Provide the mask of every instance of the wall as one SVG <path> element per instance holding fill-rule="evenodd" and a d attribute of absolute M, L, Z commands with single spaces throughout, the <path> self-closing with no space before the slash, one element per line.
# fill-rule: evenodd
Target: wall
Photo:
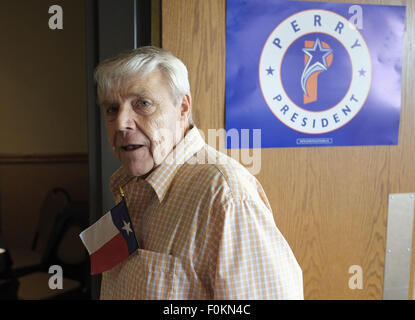
<path fill-rule="evenodd" d="M 41 203 L 47 192 L 55 187 L 64 187 L 71 193 L 73 200 L 88 201 L 87 114 L 86 95 L 84 0 L 50 1 L 46 0 L 26 1 L 2 0 L 0 4 L 0 38 L 3 42 L 0 57 L 2 64 L 0 82 L 2 90 L 0 126 L 0 231 L 8 244 L 12 247 L 29 248 L 33 239 Z M 48 12 L 50 5 L 60 5 L 63 10 L 63 30 L 49 30 L 48 21 L 51 16 Z"/>
<path fill-rule="evenodd" d="M 415 140 L 412 135 L 415 130 L 415 82 L 411 73 L 415 66 L 415 54 L 412 49 L 415 43 L 415 1 L 348 0 L 343 2 L 407 5 L 407 12 L 403 70 L 403 98 L 399 146 L 310 148 L 262 149 L 262 171 L 257 175 L 267 194 L 272 206 L 276 223 L 290 244 L 303 270 L 305 299 L 381 299 L 383 286 L 388 198 L 389 193 L 415 192 Z M 195 0 L 162 0 L 162 46 L 182 59 L 189 69 L 193 100 L 194 120 L 203 133 L 212 128 L 224 128 L 225 112 L 225 102 L 226 4 L 224 0 L 199 1 Z M 361 265 L 363 270 L 363 290 L 350 290 L 347 284 L 351 275 L 348 271 L 351 265 Z"/>
<path fill-rule="evenodd" d="M 85 84 L 85 58 L 83 1 L 54 1 L 48 0 L 22 1 L 2 0 L 0 4 L 0 39 L 3 39 L 0 55 L 2 66 L 0 81 L 2 92 L 0 126 L 0 154 L 78 153 L 87 151 L 86 129 Z M 63 9 L 63 30 L 50 30 L 48 26 L 49 17 L 48 8 L 54 4 L 61 5 Z"/>

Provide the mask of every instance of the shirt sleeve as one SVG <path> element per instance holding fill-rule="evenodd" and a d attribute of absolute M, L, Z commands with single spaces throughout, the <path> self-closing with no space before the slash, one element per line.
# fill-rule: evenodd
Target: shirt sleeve
<path fill-rule="evenodd" d="M 213 288 L 214 299 L 247 299 L 251 300 L 260 299 L 303 299 L 303 286 L 302 271 L 290 247 L 276 226 L 271 212 L 266 204 L 260 201 L 248 200 L 236 201 L 231 197 L 222 207 L 222 222 L 215 266 L 211 271 L 215 273 L 210 277 L 214 279 Z"/>

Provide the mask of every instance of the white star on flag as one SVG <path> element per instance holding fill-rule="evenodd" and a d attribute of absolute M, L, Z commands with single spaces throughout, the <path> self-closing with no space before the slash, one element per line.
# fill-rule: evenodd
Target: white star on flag
<path fill-rule="evenodd" d="M 123 219 L 123 224 L 125 225 L 121 228 L 127 232 L 127 237 L 131 231 L 132 233 L 132 230 L 130 226 L 130 222 L 126 223 Z"/>

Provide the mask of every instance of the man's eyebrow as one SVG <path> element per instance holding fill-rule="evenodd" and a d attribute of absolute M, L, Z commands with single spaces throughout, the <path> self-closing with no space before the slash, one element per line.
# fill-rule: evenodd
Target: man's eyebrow
<path fill-rule="evenodd" d="M 145 89 L 131 87 L 122 95 L 125 97 L 132 96 L 137 97 L 146 98 L 151 96 L 149 92 Z M 109 105 L 118 104 L 118 101 L 115 99 L 108 98 L 101 101 L 100 105 L 104 106 Z"/>
<path fill-rule="evenodd" d="M 133 86 L 129 88 L 128 87 L 127 94 L 125 95 L 130 96 L 149 97 L 151 96 L 151 95 L 147 89 L 139 87 L 135 87 Z"/>
<path fill-rule="evenodd" d="M 116 104 L 119 103 L 113 100 L 109 100 L 105 99 L 106 100 L 102 100 L 100 103 L 100 106 L 104 107 L 107 106 Z"/>
<path fill-rule="evenodd" d="M 152 101 L 153 104 L 160 104 L 160 102 L 159 97 L 151 93 L 148 89 L 140 87 L 135 87 L 134 89 L 133 85 L 131 88 L 129 88 L 125 95 L 125 97 L 133 97 L 135 98 L 148 100 Z"/>

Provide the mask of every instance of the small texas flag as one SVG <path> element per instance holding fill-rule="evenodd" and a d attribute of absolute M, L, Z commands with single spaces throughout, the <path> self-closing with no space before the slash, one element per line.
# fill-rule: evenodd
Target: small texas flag
<path fill-rule="evenodd" d="M 124 196 L 123 195 L 122 201 L 113 208 L 96 222 L 81 233 L 80 237 L 90 256 L 91 266 L 91 275 L 101 273 L 112 268 L 127 258 L 136 250 L 138 249 L 138 245 L 130 218 Z"/>

